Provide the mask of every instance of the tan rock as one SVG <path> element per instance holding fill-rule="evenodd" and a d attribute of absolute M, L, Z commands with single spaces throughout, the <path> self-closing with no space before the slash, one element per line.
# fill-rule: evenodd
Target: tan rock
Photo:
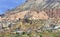
<path fill-rule="evenodd" d="M 18 18 L 23 19 L 24 19 L 25 15 L 29 16 L 30 15 L 32 15 L 30 19 L 48 19 L 49 18 L 47 14 L 45 13 L 47 12 L 42 11 L 41 10 L 38 14 L 37 11 L 32 11 L 26 10 L 28 11 L 24 11 L 13 14 L 9 15 L 6 15 L 9 17 L 7 19 L 11 20 L 20 19 Z M 0 17 L 0 20 L 4 19 Z M 27 14 L 28 14 L 29 15 L 27 15 Z"/>
<path fill-rule="evenodd" d="M 47 12 L 42 11 L 38 13 L 36 11 L 32 11 L 31 13 L 32 17 L 31 19 L 48 19 L 49 18 L 47 14 L 45 13 Z"/>

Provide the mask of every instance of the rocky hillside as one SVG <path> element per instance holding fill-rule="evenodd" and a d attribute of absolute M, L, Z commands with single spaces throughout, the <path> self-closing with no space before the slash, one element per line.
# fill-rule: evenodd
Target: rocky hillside
<path fill-rule="evenodd" d="M 26 2 L 22 5 L 15 8 L 11 10 L 9 10 L 4 14 L 0 15 L 0 36 L 2 37 L 21 37 L 19 36 L 24 37 L 60 37 L 59 35 L 60 33 L 60 1 L 58 0 L 26 0 Z M 2 33 L 2 34 L 1 35 L 1 33 Z M 48 35 L 47 36 L 47 34 L 48 34 Z M 3 36 L 3 35 L 4 35 L 5 36 Z"/>
<path fill-rule="evenodd" d="M 53 18 L 53 17 L 56 18 L 60 18 L 60 14 L 59 16 L 60 12 L 59 6 L 60 8 L 59 3 L 60 5 L 59 0 L 54 0 L 56 1 L 52 0 L 50 1 L 48 0 L 26 0 L 26 2 L 22 5 L 17 7 L 17 8 L 10 10 L 8 10 L 5 14 L 1 15 L 0 19 L 1 18 L 0 20 L 4 19 L 11 20 L 21 18 L 21 19 L 25 19 L 27 17 L 27 18 L 31 16 L 32 18 L 39 19 L 43 19 L 44 17 L 44 19 Z M 27 14 L 28 16 L 26 16 Z M 45 17 L 46 17 L 47 18 L 45 18 Z"/>

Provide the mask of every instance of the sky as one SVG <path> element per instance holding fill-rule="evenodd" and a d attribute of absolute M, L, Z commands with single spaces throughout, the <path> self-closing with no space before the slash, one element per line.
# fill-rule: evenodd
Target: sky
<path fill-rule="evenodd" d="M 23 4 L 26 0 L 0 0 L 0 14 L 4 14 L 8 9 L 12 9 L 18 6 Z"/>

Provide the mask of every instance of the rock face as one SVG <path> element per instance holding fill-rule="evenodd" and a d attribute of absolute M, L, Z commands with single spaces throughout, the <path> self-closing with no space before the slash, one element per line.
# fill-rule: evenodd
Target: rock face
<path fill-rule="evenodd" d="M 55 17 L 56 18 L 60 18 L 60 14 L 59 16 L 60 12 L 60 9 L 57 8 L 60 8 L 60 4 L 59 6 L 60 3 L 58 1 L 60 0 L 54 0 L 56 1 L 52 0 L 48 1 L 50 0 L 26 0 L 26 1 L 23 5 L 19 6 L 16 8 L 6 12 L 3 17 L 1 15 L 0 20 L 8 19 L 6 20 L 12 20 L 20 18 L 20 19 L 24 19 L 24 18 L 32 16 L 31 17 L 31 18 L 36 19 L 46 19 Z M 27 16 L 27 15 L 28 15 L 29 16 Z M 25 16 L 26 16 L 27 17 L 25 17 Z"/>
<path fill-rule="evenodd" d="M 48 19 L 49 18 L 47 14 L 45 13 L 47 12 L 41 11 L 39 12 L 35 11 L 31 11 L 27 10 L 29 11 L 24 11 L 13 14 L 7 15 L 6 14 L 7 18 L 3 18 L 5 17 L 1 18 L 0 16 L 0 21 L 5 20 L 3 19 L 10 20 L 20 19 L 18 18 L 23 19 L 27 18 L 34 19 Z"/>
<path fill-rule="evenodd" d="M 25 18 L 33 19 L 34 20 L 41 19 L 45 19 L 45 20 L 49 18 L 47 14 L 45 13 L 47 12 L 41 11 L 40 12 L 34 11 L 30 11 L 30 12 L 26 14 Z"/>
<path fill-rule="evenodd" d="M 53 18 L 54 17 L 58 19 L 59 17 L 60 19 L 60 9 L 46 9 L 44 10 L 50 18 Z"/>
<path fill-rule="evenodd" d="M 60 9 L 57 9 L 60 7 L 59 3 L 60 4 L 58 1 L 58 0 L 55 1 L 53 0 L 48 1 L 50 0 L 26 0 L 26 1 L 23 5 L 19 6 L 16 8 L 6 12 L 3 17 L 1 15 L 0 20 L 0 21 L 5 19 L 10 20 L 20 19 L 18 18 L 22 19 L 26 18 L 27 17 L 27 18 L 31 16 L 31 18 L 36 19 L 46 19 L 55 17 L 56 18 L 60 18 L 60 14 L 59 16 L 60 12 Z M 25 17 L 25 16 L 26 16 L 26 17 Z"/>
<path fill-rule="evenodd" d="M 14 9 L 10 10 L 5 13 L 6 14 L 0 15 L 0 31 L 4 31 L 5 32 L 5 29 L 6 31 L 9 31 L 14 33 L 14 32 L 17 32 L 17 33 L 27 32 L 30 33 L 32 30 L 33 32 L 41 32 L 41 31 L 45 31 L 46 29 L 48 32 L 49 30 L 52 31 L 52 30 L 57 30 L 57 29 L 60 29 L 60 9 L 58 9 L 60 5 L 59 4 L 58 2 L 52 0 L 50 1 L 49 0 L 28 0 L 26 1 L 27 2 L 20 6 Z M 56 8 L 58 6 L 58 8 Z M 54 19 L 57 18 L 57 19 Z M 44 3 L 43 3 L 44 2 Z M 57 4 L 56 3 L 57 3 Z M 59 6 L 58 5 L 59 5 Z M 59 19 L 58 19 L 59 18 Z"/>

